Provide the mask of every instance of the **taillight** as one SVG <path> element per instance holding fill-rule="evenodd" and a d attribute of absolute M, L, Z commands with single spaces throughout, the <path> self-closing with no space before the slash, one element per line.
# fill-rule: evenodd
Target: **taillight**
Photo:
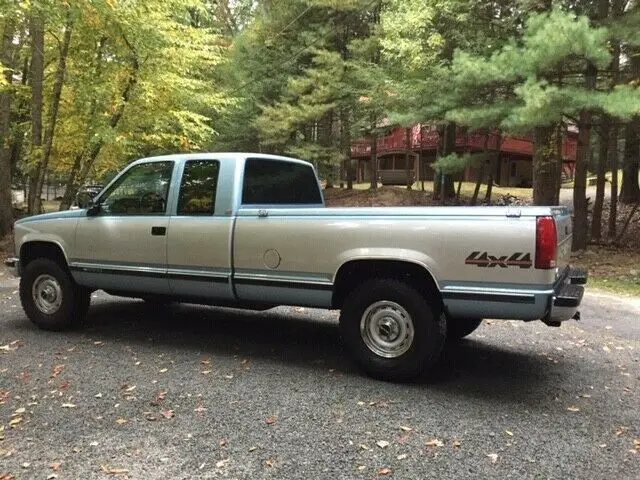
<path fill-rule="evenodd" d="M 556 267 L 557 263 L 557 238 L 556 223 L 553 217 L 549 216 L 537 217 L 536 232 L 536 244 L 535 269 L 551 269 Z"/>

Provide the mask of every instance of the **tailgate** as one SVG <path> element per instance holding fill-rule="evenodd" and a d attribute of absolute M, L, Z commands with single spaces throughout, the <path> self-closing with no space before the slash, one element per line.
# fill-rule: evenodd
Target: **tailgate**
<path fill-rule="evenodd" d="M 567 207 L 557 207 L 552 210 L 556 222 L 557 236 L 557 243 L 558 247 L 557 254 L 557 272 L 561 273 L 570 262 L 572 235 L 572 217 Z"/>

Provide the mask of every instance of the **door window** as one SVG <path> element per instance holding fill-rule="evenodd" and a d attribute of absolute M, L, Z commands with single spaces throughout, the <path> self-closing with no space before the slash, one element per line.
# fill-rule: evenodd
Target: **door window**
<path fill-rule="evenodd" d="M 166 211 L 168 194 L 174 162 L 151 162 L 136 165 L 123 174 L 100 198 L 103 214 L 110 215 L 163 215 Z"/>
<path fill-rule="evenodd" d="M 196 216 L 210 216 L 214 214 L 215 206 L 215 201 L 220 165 L 218 161 L 210 160 L 192 160 L 185 163 L 180 189 L 177 211 L 177 215 Z"/>

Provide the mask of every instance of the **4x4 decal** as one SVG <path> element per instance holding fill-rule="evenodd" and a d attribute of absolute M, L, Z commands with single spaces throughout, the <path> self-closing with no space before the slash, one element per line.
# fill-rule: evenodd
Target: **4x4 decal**
<path fill-rule="evenodd" d="M 516 252 L 511 255 L 497 256 L 490 255 L 486 252 L 474 251 L 465 260 L 465 264 L 470 265 L 476 265 L 479 267 L 494 267 L 498 266 L 502 268 L 506 268 L 510 266 L 517 266 L 526 269 L 532 267 L 531 253 Z"/>

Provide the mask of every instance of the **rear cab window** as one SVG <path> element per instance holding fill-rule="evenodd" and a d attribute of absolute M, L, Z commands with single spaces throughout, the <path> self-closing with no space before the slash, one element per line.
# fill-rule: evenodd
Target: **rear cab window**
<path fill-rule="evenodd" d="M 245 163 L 242 193 L 242 205 L 280 205 L 284 206 L 311 205 L 323 205 L 323 201 L 318 183 L 313 169 L 310 165 L 273 159 L 255 158 L 248 158 Z"/>

